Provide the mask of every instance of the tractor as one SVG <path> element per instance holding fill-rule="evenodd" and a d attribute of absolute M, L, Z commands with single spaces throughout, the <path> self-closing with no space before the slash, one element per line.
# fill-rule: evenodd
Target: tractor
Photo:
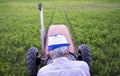
<path fill-rule="evenodd" d="M 40 12 L 40 19 L 41 25 L 40 23 L 41 27 L 40 30 L 41 34 L 40 32 L 42 47 L 42 54 L 39 54 L 38 48 L 36 47 L 32 47 L 28 50 L 27 55 L 27 68 L 30 75 L 31 76 L 37 76 L 37 73 L 40 68 L 50 63 L 52 63 L 52 60 L 49 55 L 48 48 L 48 37 L 52 35 L 59 34 L 61 34 L 65 36 L 67 40 L 67 41 L 70 45 L 69 48 L 69 52 L 68 59 L 73 61 L 77 60 L 81 61 L 85 61 L 89 66 L 90 68 L 91 66 L 91 58 L 92 60 L 90 50 L 87 45 L 83 44 L 79 45 L 77 51 L 75 49 L 72 38 L 71 39 L 70 33 L 66 25 L 62 24 L 60 24 L 50 25 L 48 30 L 47 33 L 45 32 L 44 25 L 43 9 L 42 3 L 38 4 L 38 5 Z"/>

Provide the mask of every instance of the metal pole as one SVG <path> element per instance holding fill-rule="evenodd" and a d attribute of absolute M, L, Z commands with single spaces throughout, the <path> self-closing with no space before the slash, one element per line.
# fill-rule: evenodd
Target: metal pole
<path fill-rule="evenodd" d="M 43 9 L 42 3 L 39 4 L 40 16 L 41 27 L 40 31 L 41 33 L 41 37 L 42 47 L 42 51 L 44 51 L 45 47 L 45 33 L 44 26 L 44 22 Z"/>

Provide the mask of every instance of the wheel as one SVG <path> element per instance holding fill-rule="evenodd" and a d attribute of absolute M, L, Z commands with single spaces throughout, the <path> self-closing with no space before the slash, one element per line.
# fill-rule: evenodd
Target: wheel
<path fill-rule="evenodd" d="M 38 53 L 38 49 L 35 47 L 33 47 L 29 49 L 27 55 L 27 68 L 30 75 L 31 76 L 37 76 L 38 68 L 39 63 L 37 62 L 39 62 L 37 58 L 37 57 L 39 54 Z"/>
<path fill-rule="evenodd" d="M 90 68 L 91 66 L 91 64 L 92 60 L 90 50 L 87 45 L 83 44 L 79 46 L 78 51 L 78 60 L 82 60 L 86 62 L 89 66 Z"/>

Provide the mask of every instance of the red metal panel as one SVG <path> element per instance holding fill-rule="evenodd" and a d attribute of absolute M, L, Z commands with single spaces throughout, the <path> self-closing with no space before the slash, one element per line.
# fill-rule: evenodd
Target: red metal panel
<path fill-rule="evenodd" d="M 66 26 L 64 25 L 51 25 L 49 28 L 46 40 L 45 53 L 46 55 L 49 54 L 48 51 L 48 36 L 56 34 L 61 34 L 65 36 L 69 44 L 70 44 L 69 49 L 70 52 L 75 53 L 75 49 L 73 43 L 69 32 Z"/>

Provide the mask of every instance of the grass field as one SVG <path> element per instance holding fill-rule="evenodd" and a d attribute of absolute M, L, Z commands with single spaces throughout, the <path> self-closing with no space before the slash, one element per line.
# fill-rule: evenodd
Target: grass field
<path fill-rule="evenodd" d="M 120 1 L 118 0 L 66 0 L 48 0 L 50 1 L 44 0 L 0 0 L 0 76 L 27 76 L 29 75 L 27 71 L 26 64 L 26 55 L 27 51 L 30 47 L 34 46 L 38 47 L 39 50 L 41 50 L 40 36 L 39 31 L 40 26 L 39 23 L 39 16 L 38 3 L 42 2 L 44 6 L 44 17 L 46 30 L 47 30 L 50 24 L 65 24 L 69 28 L 72 38 L 77 50 L 77 46 L 81 44 L 87 44 L 90 48 L 92 56 L 92 61 L 91 76 L 120 76 Z"/>

